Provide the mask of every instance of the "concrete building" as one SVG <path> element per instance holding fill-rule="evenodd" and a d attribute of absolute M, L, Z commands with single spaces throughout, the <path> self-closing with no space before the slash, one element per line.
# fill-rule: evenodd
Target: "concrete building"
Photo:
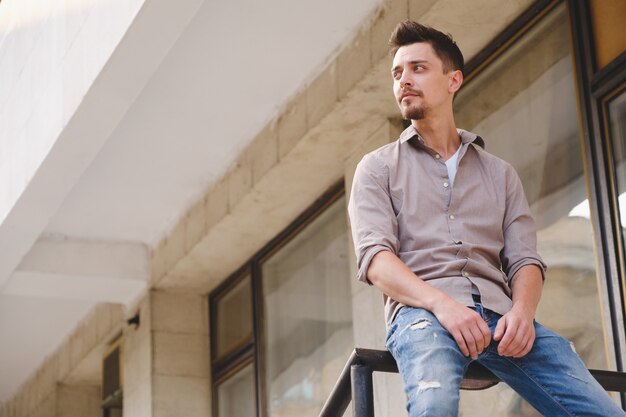
<path fill-rule="evenodd" d="M 357 283 L 345 207 L 356 162 L 367 152 L 395 139 L 404 126 L 391 93 L 387 40 L 395 23 L 408 17 L 452 33 L 467 59 L 466 83 L 456 99 L 457 125 L 485 137 L 487 150 L 509 161 L 519 172 L 539 227 L 539 250 L 550 267 L 538 320 L 571 339 L 589 368 L 622 370 L 626 367 L 624 225 L 626 212 L 626 3 L 615 0 L 453 0 L 233 1 L 229 2 L 141 0 L 1 0 L 0 5 L 0 417 L 143 416 L 316 416 L 354 346 L 383 348 L 385 335 L 381 295 L 373 288 Z M 485 391 L 462 393 L 462 416 L 533 416 L 537 413 L 501 383 Z M 403 416 L 404 397 L 398 375 L 375 375 L 375 404 L 379 416 Z"/>

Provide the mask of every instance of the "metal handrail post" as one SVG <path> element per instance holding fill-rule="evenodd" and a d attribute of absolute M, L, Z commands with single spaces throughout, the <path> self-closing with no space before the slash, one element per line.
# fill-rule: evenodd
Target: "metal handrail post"
<path fill-rule="evenodd" d="M 384 372 L 397 373 L 398 369 L 395 360 L 387 350 L 380 350 L 356 348 L 345 365 L 334 387 L 320 413 L 318 417 L 341 417 L 347 408 L 352 396 L 354 417 L 373 417 L 373 372 Z M 471 363 L 461 383 L 461 389 L 468 390 L 478 390 L 487 388 L 498 383 L 499 379 L 487 369 L 477 363 Z M 620 372 L 589 369 L 590 373 L 606 391 L 626 392 L 626 373 Z"/>
<path fill-rule="evenodd" d="M 370 366 L 362 364 L 356 364 L 351 366 L 351 385 L 353 409 L 353 417 L 374 417 L 373 388 L 373 372 Z"/>

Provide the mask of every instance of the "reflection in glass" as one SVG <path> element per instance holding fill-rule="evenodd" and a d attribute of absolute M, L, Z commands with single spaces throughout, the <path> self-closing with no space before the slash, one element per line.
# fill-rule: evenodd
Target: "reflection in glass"
<path fill-rule="evenodd" d="M 538 321 L 572 341 L 588 367 L 606 369 L 607 365 L 595 269 L 594 246 L 585 183 L 580 136 L 577 117 L 575 85 L 571 61 L 569 31 L 565 6 L 561 5 L 551 12 L 529 32 L 460 91 L 455 101 L 457 126 L 478 133 L 485 141 L 487 150 L 512 164 L 520 176 L 538 228 L 538 250 L 548 266 L 542 300 L 537 316 Z M 503 383 L 489 390 L 478 392 L 462 392 L 461 408 L 463 416 L 536 416 L 540 415 Z"/>
<path fill-rule="evenodd" d="M 249 364 L 218 386 L 218 413 L 219 417 L 239 417 L 256 416 L 255 382 L 253 365 Z"/>
<path fill-rule="evenodd" d="M 264 349 L 268 415 L 285 417 L 290 416 L 298 417 L 317 416 L 330 392 L 353 346 L 351 295 L 345 200 L 342 196 L 292 240 L 264 263 L 262 268 L 265 317 Z"/>
<path fill-rule="evenodd" d="M 619 194 L 618 202 L 620 214 L 620 220 L 622 228 L 622 233 L 624 233 L 623 228 L 626 227 L 626 91 L 622 91 L 618 96 L 610 101 L 608 106 L 609 126 L 609 134 L 612 146 L 612 153 L 618 196 Z"/>
<path fill-rule="evenodd" d="M 252 338 L 252 297 L 250 276 L 246 276 L 222 297 L 219 300 L 217 306 L 217 349 L 216 356 L 219 357 L 233 350 Z"/>

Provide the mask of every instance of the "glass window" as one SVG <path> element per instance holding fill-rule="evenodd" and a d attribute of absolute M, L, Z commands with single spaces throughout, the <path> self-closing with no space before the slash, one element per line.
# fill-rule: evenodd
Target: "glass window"
<path fill-rule="evenodd" d="M 537 315 L 538 321 L 573 341 L 578 352 L 588 367 L 607 369 L 606 351 L 595 267 L 594 246 L 587 196 L 577 110 L 574 75 L 570 53 L 570 38 L 566 8 L 562 3 L 548 14 L 518 41 L 468 83 L 459 93 L 455 101 L 457 126 L 480 134 L 485 140 L 487 150 L 512 164 L 520 176 L 538 228 L 538 249 L 548 266 L 542 300 Z M 462 414 L 466 416 L 530 416 L 539 415 L 503 383 L 492 389 L 475 393 L 463 391 L 461 399 Z"/>
<path fill-rule="evenodd" d="M 120 335 L 105 350 L 102 365 L 102 417 L 121 417 L 123 414 L 123 389 L 122 385 L 123 379 L 123 370 L 122 349 L 123 341 Z"/>
<path fill-rule="evenodd" d="M 238 272 L 210 295 L 213 393 L 215 407 L 213 416 L 256 416 L 260 414 L 276 416 L 317 416 L 328 396 L 354 346 L 352 330 L 352 301 L 350 281 L 348 231 L 343 184 L 338 184 L 287 229 L 291 232 L 270 243 L 251 259 L 245 267 L 246 275 Z M 262 296 L 262 303 L 254 309 L 253 300 L 257 293 Z"/>
<path fill-rule="evenodd" d="M 336 381 L 353 347 L 351 294 L 345 198 L 341 197 L 288 243 L 271 256 L 262 266 L 262 278 L 264 317 L 264 363 L 268 416 L 295 417 L 317 416 Z"/>
<path fill-rule="evenodd" d="M 252 340 L 252 293 L 250 276 L 247 276 L 242 279 L 231 289 L 217 301 L 216 322 L 216 357 L 221 357 Z"/>
<path fill-rule="evenodd" d="M 612 152 L 618 197 L 618 201 L 620 216 L 620 222 L 622 230 L 622 239 L 624 242 L 624 227 L 626 227 L 626 90 L 621 92 L 618 96 L 612 99 L 608 104 L 609 128 L 609 132 L 612 148 Z"/>
<path fill-rule="evenodd" d="M 252 364 L 249 364 L 229 378 L 225 381 L 219 384 L 217 388 L 218 395 L 218 417 L 251 416 L 256 416 L 256 393 L 254 371 Z"/>

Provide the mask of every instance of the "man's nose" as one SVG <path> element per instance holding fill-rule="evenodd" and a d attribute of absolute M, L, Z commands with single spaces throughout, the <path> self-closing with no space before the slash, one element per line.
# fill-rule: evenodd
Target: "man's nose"
<path fill-rule="evenodd" d="M 409 75 L 405 74 L 407 73 L 405 71 L 401 76 L 400 81 L 399 79 L 400 87 L 402 88 L 409 87 L 413 86 L 412 85 Z"/>

